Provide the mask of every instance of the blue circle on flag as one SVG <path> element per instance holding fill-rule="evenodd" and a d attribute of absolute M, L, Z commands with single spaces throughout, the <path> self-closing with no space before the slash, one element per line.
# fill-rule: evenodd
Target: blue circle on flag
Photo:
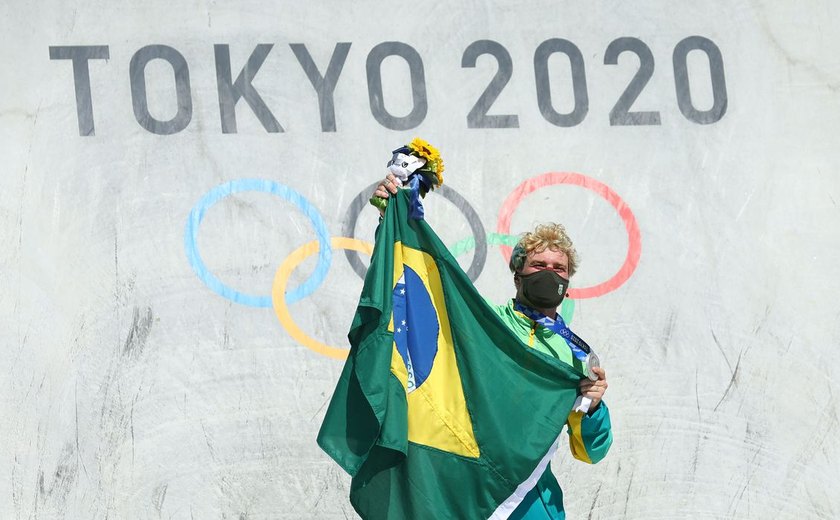
<path fill-rule="evenodd" d="M 430 374 L 438 348 L 438 338 L 440 329 L 438 315 L 430 294 L 419 275 L 408 266 L 404 266 L 404 274 L 394 287 L 393 296 L 394 341 L 408 371 L 408 392 L 412 391 L 424 383 Z"/>

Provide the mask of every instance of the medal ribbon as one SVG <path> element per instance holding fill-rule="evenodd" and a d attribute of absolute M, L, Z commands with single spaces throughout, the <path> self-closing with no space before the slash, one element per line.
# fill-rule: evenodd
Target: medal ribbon
<path fill-rule="evenodd" d="M 578 336 L 567 327 L 562 317 L 558 314 L 556 319 L 552 319 L 536 310 L 526 306 L 515 300 L 514 308 L 531 319 L 564 338 L 576 359 L 585 362 L 587 355 L 591 352 L 591 348 L 583 339 Z"/>

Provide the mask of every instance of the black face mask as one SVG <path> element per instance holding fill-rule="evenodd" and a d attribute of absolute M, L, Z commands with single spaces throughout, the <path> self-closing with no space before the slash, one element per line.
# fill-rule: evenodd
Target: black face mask
<path fill-rule="evenodd" d="M 526 275 L 518 274 L 520 282 L 519 298 L 524 304 L 536 309 L 547 309 L 554 308 L 560 305 L 565 296 L 570 281 L 551 270 L 542 270 Z"/>

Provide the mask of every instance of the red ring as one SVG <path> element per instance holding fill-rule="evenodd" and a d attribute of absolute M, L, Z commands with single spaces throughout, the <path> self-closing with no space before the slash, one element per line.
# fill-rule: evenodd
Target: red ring
<path fill-rule="evenodd" d="M 641 235 L 636 219 L 628 205 L 607 185 L 582 174 L 571 172 L 548 172 L 526 180 L 513 190 L 500 209 L 497 230 L 500 234 L 509 234 L 512 214 L 523 198 L 533 192 L 543 187 L 558 184 L 572 184 L 594 191 L 614 207 L 623 221 L 629 238 L 628 250 L 624 263 L 615 275 L 600 284 L 582 288 L 571 288 L 568 293 L 569 298 L 580 299 L 591 298 L 601 296 L 618 288 L 629 279 L 638 264 L 641 253 Z M 500 249 L 506 260 L 510 258 L 512 247 L 502 245 Z"/>

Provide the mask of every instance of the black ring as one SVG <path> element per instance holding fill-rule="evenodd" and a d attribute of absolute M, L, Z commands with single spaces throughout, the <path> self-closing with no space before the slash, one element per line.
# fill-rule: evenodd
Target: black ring
<path fill-rule="evenodd" d="M 458 208 L 465 216 L 475 239 L 475 252 L 471 263 L 467 271 L 467 275 L 472 282 L 476 281 L 480 275 L 486 262 L 487 250 L 487 239 L 485 229 L 477 213 L 467 200 L 454 190 L 446 185 L 441 185 L 432 192 L 440 194 Z M 380 183 L 375 182 L 362 190 L 353 200 L 348 208 L 342 229 L 342 235 L 349 238 L 355 238 L 355 227 L 360 213 L 368 204 L 372 192 Z M 366 273 L 366 268 L 360 258 L 358 252 L 345 248 L 345 256 L 356 274 L 364 280 Z"/>

